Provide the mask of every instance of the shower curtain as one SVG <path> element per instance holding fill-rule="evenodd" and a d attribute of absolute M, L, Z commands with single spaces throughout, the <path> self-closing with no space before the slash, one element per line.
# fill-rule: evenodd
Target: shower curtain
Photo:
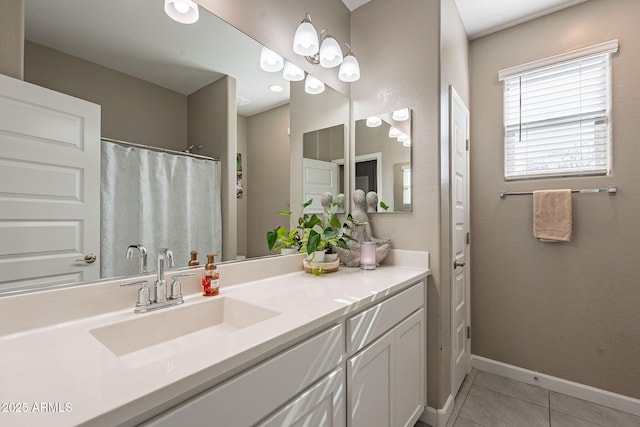
<path fill-rule="evenodd" d="M 168 248 L 173 252 L 176 267 L 186 267 L 192 250 L 197 251 L 199 260 L 204 264 L 207 254 L 214 253 L 221 254 L 222 227 L 221 222 L 221 165 L 219 161 L 196 158 L 184 155 L 157 152 L 137 147 L 126 147 L 102 140 L 101 175 L 101 277 L 131 275 L 139 273 L 139 253 L 132 259 L 126 259 L 126 250 L 129 245 L 140 244 L 147 248 L 149 271 L 156 272 L 156 251 L 161 248 Z"/>

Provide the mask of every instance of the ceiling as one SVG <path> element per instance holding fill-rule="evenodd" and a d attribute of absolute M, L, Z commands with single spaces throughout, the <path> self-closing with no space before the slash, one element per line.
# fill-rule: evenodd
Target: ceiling
<path fill-rule="evenodd" d="M 489 34 L 556 11 L 585 1 L 587 0 L 455 0 L 469 39 L 475 39 Z M 368 2 L 370 0 L 341 0 L 352 11 Z"/>

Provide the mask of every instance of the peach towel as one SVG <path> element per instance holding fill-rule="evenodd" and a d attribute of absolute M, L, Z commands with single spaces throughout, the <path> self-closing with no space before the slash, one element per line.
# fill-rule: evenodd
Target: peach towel
<path fill-rule="evenodd" d="M 572 234 L 572 213 L 571 190 L 566 189 L 562 190 L 555 190 L 533 191 L 533 232 L 534 236 L 544 242 L 566 242 L 570 241 Z"/>

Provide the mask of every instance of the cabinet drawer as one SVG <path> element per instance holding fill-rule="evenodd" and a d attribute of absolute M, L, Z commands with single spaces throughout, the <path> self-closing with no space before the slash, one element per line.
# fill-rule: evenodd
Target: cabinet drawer
<path fill-rule="evenodd" d="M 191 427 L 198 426 L 246 426 L 253 425 L 264 417 L 334 369 L 342 361 L 343 343 L 343 330 L 341 325 L 337 325 L 291 348 L 221 384 L 193 398 L 150 421 L 147 425 L 164 426 L 187 425 Z"/>
<path fill-rule="evenodd" d="M 341 367 L 330 374 L 307 390 L 263 422 L 258 425 L 258 427 L 312 426 L 317 427 L 344 427 L 346 422 L 345 406 L 344 373 Z"/>
<path fill-rule="evenodd" d="M 386 300 L 365 311 L 348 319 L 346 323 L 347 331 L 347 350 L 349 354 L 355 353 L 390 329 L 401 321 L 410 314 L 424 305 L 425 299 L 425 295 L 424 282 L 422 281 L 417 284 Z"/>

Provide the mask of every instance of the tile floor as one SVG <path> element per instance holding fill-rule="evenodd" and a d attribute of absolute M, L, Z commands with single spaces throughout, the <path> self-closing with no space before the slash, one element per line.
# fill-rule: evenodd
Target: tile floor
<path fill-rule="evenodd" d="M 545 426 L 554 427 L 640 427 L 640 417 L 588 402 L 524 383 L 474 369 L 463 383 L 458 393 L 454 410 L 446 427 L 496 427 L 500 426 L 529 427 Z M 415 427 L 426 427 L 424 423 L 418 422 Z"/>

